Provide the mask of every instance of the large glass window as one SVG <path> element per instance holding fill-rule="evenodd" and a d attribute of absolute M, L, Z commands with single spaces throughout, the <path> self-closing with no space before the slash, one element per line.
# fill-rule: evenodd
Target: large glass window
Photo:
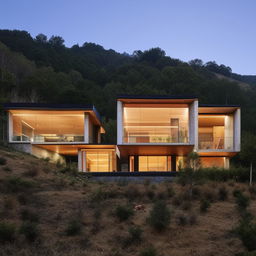
<path fill-rule="evenodd" d="M 231 115 L 199 115 L 198 123 L 199 125 L 198 131 L 199 133 L 199 149 L 208 150 L 214 149 L 215 150 L 221 149 L 225 149 L 229 150 L 233 148 L 233 116 Z"/>
<path fill-rule="evenodd" d="M 187 107 L 174 107 L 172 106 L 168 107 L 154 106 L 136 107 L 125 105 L 123 112 L 123 142 L 126 143 L 188 143 L 188 122 L 189 116 Z"/>
<path fill-rule="evenodd" d="M 171 157 L 169 156 L 139 156 L 139 171 L 146 171 L 144 172 L 151 171 L 171 171 Z"/>
<path fill-rule="evenodd" d="M 108 172 L 113 171 L 112 164 L 113 159 L 112 158 L 112 151 L 97 151 L 93 152 L 86 152 L 86 171 L 91 172 Z"/>
<path fill-rule="evenodd" d="M 80 142 L 84 141 L 84 114 L 72 114 L 67 112 L 47 111 L 37 111 L 33 112 L 32 111 L 25 113 L 16 113 L 12 115 L 13 125 L 13 134 L 12 141 L 29 141 L 41 143 L 48 142 Z"/>

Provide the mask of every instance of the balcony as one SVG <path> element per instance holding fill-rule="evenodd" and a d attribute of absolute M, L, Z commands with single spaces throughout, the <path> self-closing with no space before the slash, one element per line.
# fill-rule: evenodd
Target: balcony
<path fill-rule="evenodd" d="M 187 130 L 183 130 L 178 132 L 178 131 L 173 134 L 168 133 L 162 134 L 158 132 L 154 133 L 146 133 L 140 132 L 142 133 L 126 134 L 123 138 L 123 142 L 132 144 L 135 143 L 161 143 L 188 143 L 188 132 Z"/>
<path fill-rule="evenodd" d="M 84 137 L 83 135 L 71 134 L 63 134 L 59 135 L 55 134 L 45 134 L 43 135 L 38 135 L 32 136 L 30 137 L 25 135 L 19 136 L 13 136 L 12 141 L 16 142 L 25 142 L 44 143 L 52 143 L 59 142 L 57 143 L 66 142 L 64 143 L 73 142 L 82 142 L 84 141 Z"/>
<path fill-rule="evenodd" d="M 199 150 L 233 150 L 233 137 L 212 137 L 210 140 L 209 138 L 205 138 L 205 136 L 199 136 L 198 144 Z"/>

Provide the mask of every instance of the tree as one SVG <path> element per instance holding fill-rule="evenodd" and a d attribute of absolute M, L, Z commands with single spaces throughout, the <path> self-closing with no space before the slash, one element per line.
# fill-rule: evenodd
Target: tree
<path fill-rule="evenodd" d="M 240 155 L 241 159 L 249 163 L 250 163 L 250 185 L 252 185 L 253 171 L 253 166 L 256 162 L 256 135 L 252 133 L 246 132 L 248 133 L 243 134 L 242 139 L 242 147 Z"/>
<path fill-rule="evenodd" d="M 200 59 L 194 59 L 192 60 L 191 60 L 187 63 L 191 66 L 198 67 L 202 67 L 203 65 L 203 61 Z"/>
<path fill-rule="evenodd" d="M 139 61 L 144 61 L 152 63 L 155 63 L 160 59 L 164 57 L 165 57 L 166 54 L 165 51 L 158 47 L 156 48 L 152 48 L 143 52 L 143 53 L 139 55 Z M 139 51 L 136 53 L 139 54 Z"/>
<path fill-rule="evenodd" d="M 41 33 L 37 35 L 35 39 L 38 43 L 45 43 L 43 44 L 47 43 L 47 36 Z"/>
<path fill-rule="evenodd" d="M 58 36 L 53 36 L 49 39 L 49 43 L 53 46 L 57 48 L 64 47 L 64 39 L 62 37 Z"/>

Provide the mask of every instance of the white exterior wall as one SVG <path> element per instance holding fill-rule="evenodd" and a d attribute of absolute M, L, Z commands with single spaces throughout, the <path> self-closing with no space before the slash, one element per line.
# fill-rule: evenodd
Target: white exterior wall
<path fill-rule="evenodd" d="M 117 144 L 123 144 L 123 103 L 121 101 L 117 101 Z"/>
<path fill-rule="evenodd" d="M 11 113 L 9 111 L 8 113 L 8 138 L 9 142 L 11 142 L 13 137 L 13 118 Z"/>
<path fill-rule="evenodd" d="M 84 141 L 85 143 L 89 143 L 89 120 L 90 122 L 89 117 L 89 115 L 85 113 L 84 116 Z"/>
<path fill-rule="evenodd" d="M 227 115 L 226 117 L 225 115 L 224 134 L 224 149 L 231 150 L 233 149 L 233 136 L 234 127 L 233 122 L 234 124 L 233 115 Z"/>
<path fill-rule="evenodd" d="M 198 150 L 198 102 L 197 100 L 190 104 L 189 109 L 189 142 L 190 144 L 194 144 L 194 149 L 197 150 Z"/>
<path fill-rule="evenodd" d="M 238 108 L 234 114 L 234 150 L 236 151 L 240 151 L 241 147 L 241 117 L 241 110 L 239 109 Z"/>

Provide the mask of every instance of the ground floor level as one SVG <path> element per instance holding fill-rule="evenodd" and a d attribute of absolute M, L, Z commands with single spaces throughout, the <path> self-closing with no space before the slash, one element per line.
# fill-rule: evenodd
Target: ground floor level
<path fill-rule="evenodd" d="M 133 173 L 140 172 L 146 173 L 149 172 L 174 172 L 182 170 L 187 165 L 187 156 L 193 149 L 192 145 L 179 147 L 166 145 L 156 146 L 141 146 L 136 145 L 136 146 L 119 147 L 116 145 L 71 144 L 38 144 L 34 145 L 29 143 L 27 144 L 12 144 L 15 148 L 37 156 L 43 158 L 49 158 L 49 160 L 54 162 L 65 163 L 65 159 L 76 163 L 79 171 L 92 173 L 127 172 Z M 230 158 L 235 154 L 226 152 L 199 152 L 199 165 L 204 168 L 215 167 L 228 169 L 230 164 Z"/>

